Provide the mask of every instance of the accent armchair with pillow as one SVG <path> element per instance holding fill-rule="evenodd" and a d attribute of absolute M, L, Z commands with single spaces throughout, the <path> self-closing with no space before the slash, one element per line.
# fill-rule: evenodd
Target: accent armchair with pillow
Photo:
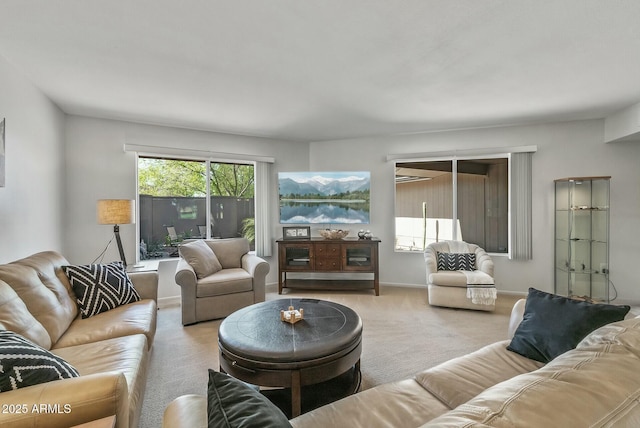
<path fill-rule="evenodd" d="M 245 238 L 231 238 L 227 239 L 195 240 L 180 245 L 179 250 L 180 255 L 175 274 L 175 281 L 181 288 L 182 310 L 182 324 L 187 325 L 202 321 L 222 318 L 243 307 L 265 301 L 265 280 L 270 268 L 267 262 L 254 254 L 249 253 L 249 241 Z"/>
<path fill-rule="evenodd" d="M 495 310 L 496 291 L 493 278 L 494 264 L 487 252 L 477 245 L 459 241 L 444 241 L 429 244 L 424 253 L 426 264 L 426 275 L 429 304 L 434 306 L 491 311 Z"/>

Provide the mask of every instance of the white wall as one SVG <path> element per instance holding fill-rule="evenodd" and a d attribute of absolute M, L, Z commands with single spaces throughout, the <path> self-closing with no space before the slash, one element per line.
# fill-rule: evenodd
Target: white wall
<path fill-rule="evenodd" d="M 69 115 L 66 124 L 66 172 L 65 249 L 64 254 L 72 263 L 88 263 L 93 261 L 104 248 L 113 235 L 113 226 L 98 225 L 96 219 L 96 200 L 106 198 L 136 198 L 136 175 L 135 153 L 122 151 L 125 143 L 151 145 L 220 152 L 258 155 L 274 157 L 276 162 L 272 171 L 273 187 L 269 200 L 274 201 L 271 211 L 274 239 L 280 237 L 281 229 L 278 223 L 277 190 L 276 171 L 304 170 L 308 168 L 308 145 L 267 139 L 131 123 Z M 136 251 L 136 227 L 132 225 L 120 225 L 120 231 L 128 263 L 135 261 Z M 274 243 L 273 256 L 267 259 L 272 267 L 266 282 L 277 282 L 277 257 Z M 179 294 L 179 289 L 170 287 L 171 282 L 163 278 L 161 284 L 169 284 L 158 292 L 163 297 Z M 104 261 L 120 259 L 114 241 L 105 256 Z"/>
<path fill-rule="evenodd" d="M 509 261 L 506 257 L 495 257 L 496 287 L 502 291 L 525 293 L 530 286 L 549 292 L 553 292 L 553 203 L 554 179 L 572 176 L 611 175 L 611 221 L 610 278 L 617 288 L 620 301 L 640 301 L 640 284 L 636 267 L 640 246 L 640 142 L 603 143 L 603 119 L 531 126 L 520 126 L 419 134 L 311 143 L 309 156 L 311 170 L 370 170 L 372 174 L 371 215 L 370 230 L 382 240 L 380 248 L 380 281 L 386 283 L 425 285 L 424 261 L 421 254 L 396 253 L 393 249 L 394 235 L 394 164 L 385 160 L 386 154 L 416 153 L 464 149 L 538 145 L 538 151 L 533 157 L 533 261 Z"/>
<path fill-rule="evenodd" d="M 62 226 L 64 191 L 63 183 L 64 171 L 63 165 L 64 141 L 64 114 L 17 70 L 0 56 L 0 120 L 5 117 L 6 166 L 5 187 L 0 188 L 0 263 L 5 263 L 44 250 L 62 250 L 63 244 Z"/>
<path fill-rule="evenodd" d="M 6 117 L 6 188 L 0 188 L 0 223 L 3 227 L 0 243 L 0 264 L 47 249 L 61 251 L 72 263 L 88 263 L 97 256 L 112 236 L 112 228 L 96 224 L 95 202 L 102 198 L 135 198 L 135 154 L 123 152 L 123 143 L 152 144 L 225 152 L 247 153 L 274 157 L 272 202 L 272 235 L 277 239 L 282 231 L 278 221 L 276 175 L 278 171 L 311 170 L 370 170 L 372 174 L 372 208 L 370 229 L 381 238 L 381 282 L 391 284 L 424 285 L 424 263 L 421 254 L 394 253 L 393 248 L 393 164 L 385 161 L 386 154 L 413 153 L 459 149 L 537 145 L 539 149 L 533 159 L 533 207 L 534 259 L 525 263 L 495 257 L 498 290 L 524 293 L 530 285 L 549 292 L 553 290 L 553 179 L 570 176 L 611 175 L 611 279 L 618 291 L 620 301 L 639 302 L 640 294 L 635 265 L 640 249 L 640 144 L 636 141 L 603 144 L 603 120 L 378 137 L 304 144 L 65 115 L 6 61 L 0 57 L 0 117 Z M 133 261 L 136 252 L 135 225 L 121 227 L 126 254 Z M 274 252 L 268 282 L 277 281 L 277 258 Z M 104 260 L 118 259 L 116 248 L 113 244 Z"/>

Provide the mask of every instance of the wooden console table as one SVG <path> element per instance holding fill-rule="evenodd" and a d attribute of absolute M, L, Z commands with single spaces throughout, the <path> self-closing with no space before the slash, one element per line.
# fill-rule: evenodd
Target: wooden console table
<path fill-rule="evenodd" d="M 312 238 L 310 239 L 291 240 L 281 239 L 277 240 L 278 246 L 279 267 L 278 278 L 278 293 L 282 293 L 283 288 L 316 288 L 340 290 L 367 289 L 373 289 L 377 297 L 379 293 L 379 278 L 378 245 L 381 241 L 377 238 L 369 239 L 348 238 L 336 240 L 330 240 L 322 238 Z M 314 272 L 341 272 L 346 273 L 350 272 L 373 273 L 373 280 L 362 280 L 346 279 L 342 280 L 310 279 L 287 279 L 287 272 L 309 273 Z"/>

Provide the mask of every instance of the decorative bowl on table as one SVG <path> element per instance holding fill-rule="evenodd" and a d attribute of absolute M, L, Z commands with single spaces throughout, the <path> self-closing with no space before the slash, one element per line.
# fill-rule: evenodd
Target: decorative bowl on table
<path fill-rule="evenodd" d="M 322 237 L 326 239 L 342 239 L 348 235 L 349 231 L 348 230 L 336 229 L 323 229 L 325 230 L 320 230 L 319 232 Z"/>

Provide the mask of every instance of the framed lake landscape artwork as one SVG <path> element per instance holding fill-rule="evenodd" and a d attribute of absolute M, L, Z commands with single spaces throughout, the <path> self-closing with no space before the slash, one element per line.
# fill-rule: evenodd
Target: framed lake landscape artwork
<path fill-rule="evenodd" d="M 5 187 L 5 174 L 6 176 L 5 167 L 5 121 L 4 117 L 0 123 L 0 187 Z"/>
<path fill-rule="evenodd" d="M 280 224 L 370 224 L 370 171 L 342 171 L 340 172 L 278 172 Z"/>

